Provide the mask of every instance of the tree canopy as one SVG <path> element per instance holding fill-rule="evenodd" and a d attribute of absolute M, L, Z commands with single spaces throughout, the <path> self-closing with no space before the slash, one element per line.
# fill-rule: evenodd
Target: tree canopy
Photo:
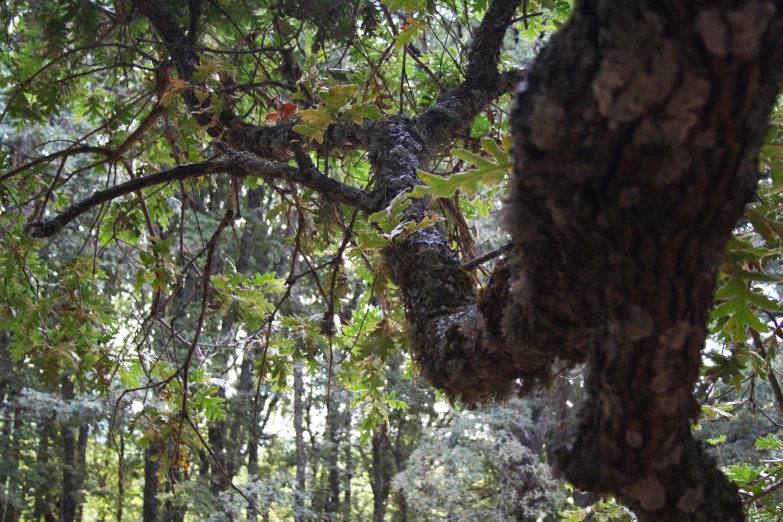
<path fill-rule="evenodd" d="M 776 520 L 783 466 L 764 459 L 783 450 L 776 433 L 783 406 L 775 362 L 783 307 L 780 303 L 783 171 L 779 95 L 783 2 L 768 0 L 464 0 L 300 0 L 232 2 L 221 0 L 33 0 L 3 4 L 0 206 L 0 414 L 5 463 L 0 469 L 0 521 L 83 518 L 89 454 L 115 466 L 116 519 L 133 504 L 123 489 L 134 469 L 144 487 L 137 495 L 143 520 L 235 519 L 326 520 L 401 519 L 576 520 L 589 516 L 607 520 L 684 521 Z M 432 408 L 440 397 L 474 412 L 454 417 Z M 59 490 L 34 483 L 51 472 L 52 459 L 61 461 Z M 722 454 L 719 449 L 750 435 L 757 451 Z M 741 415 L 739 422 L 699 436 L 699 424 Z M 363 467 L 365 492 L 351 488 L 353 473 Z M 584 499 L 551 476 L 544 461 Z M 218 509 L 200 495 L 222 500 Z"/>

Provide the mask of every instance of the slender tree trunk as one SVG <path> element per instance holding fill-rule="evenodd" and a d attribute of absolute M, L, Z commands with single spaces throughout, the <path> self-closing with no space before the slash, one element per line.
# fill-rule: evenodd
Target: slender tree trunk
<path fill-rule="evenodd" d="M 78 447 L 78 454 L 76 485 L 77 492 L 81 493 L 84 489 L 84 483 L 86 479 L 87 466 L 86 457 L 90 426 L 87 422 L 83 422 L 80 426 L 79 431 L 77 449 Z M 77 509 L 75 519 L 76 522 L 82 522 L 83 518 L 83 503 L 80 495 L 77 499 Z"/>
<path fill-rule="evenodd" d="M 186 507 L 180 504 L 176 504 L 173 500 L 170 499 L 165 502 L 164 522 L 184 522 L 186 511 Z M 172 471 L 174 481 L 178 483 L 182 480 L 182 473 L 178 467 Z M 172 494 L 174 487 L 171 483 L 171 481 L 167 481 L 167 492 Z"/>
<path fill-rule="evenodd" d="M 345 475 L 343 499 L 342 506 L 343 522 L 349 522 L 353 519 L 351 511 L 352 507 L 352 480 L 356 465 L 352 447 L 350 443 L 344 445 L 344 453 Z M 346 408 L 346 428 L 349 433 L 352 429 L 352 409 Z"/>
<path fill-rule="evenodd" d="M 13 427 L 10 434 L 11 438 L 10 443 L 10 447 L 7 455 L 9 467 L 6 494 L 8 501 L 5 506 L 5 510 L 3 518 L 3 522 L 17 522 L 21 514 L 25 495 L 23 486 L 19 472 L 19 462 L 22 457 L 20 450 L 20 445 L 21 441 L 24 437 L 22 433 L 22 416 L 16 411 L 13 416 Z"/>
<path fill-rule="evenodd" d="M 184 522 L 187 509 L 183 504 L 177 504 L 169 498 L 165 503 L 163 517 L 163 522 Z M 178 467 L 171 472 L 175 481 L 178 485 L 182 479 L 182 472 Z M 169 479 L 166 483 L 166 493 L 174 493 L 174 486 Z"/>
<path fill-rule="evenodd" d="M 258 465 L 258 442 L 251 431 L 247 439 L 248 449 L 247 469 L 249 481 L 258 479 L 259 470 Z M 255 510 L 248 506 L 246 520 L 254 522 L 258 521 L 258 516 Z M 249 495 L 250 501 L 260 509 L 257 496 L 252 491 Z"/>
<path fill-rule="evenodd" d="M 162 448 L 160 443 L 154 441 L 145 452 L 144 465 L 144 476 L 143 507 L 142 512 L 143 518 L 143 522 L 158 522 L 159 514 L 159 501 L 158 497 L 159 481 L 158 473 L 160 468 L 160 464 L 159 460 L 152 460 L 153 457 L 159 454 Z"/>
<path fill-rule="evenodd" d="M 327 437 L 328 442 L 327 453 L 328 482 L 327 497 L 324 512 L 324 521 L 337 521 L 340 510 L 340 497 L 341 493 L 340 484 L 340 471 L 338 465 L 340 445 L 340 433 L 344 432 L 344 428 L 341 424 L 342 416 L 338 410 L 338 401 L 335 399 L 340 396 L 340 391 L 336 386 L 331 389 L 331 396 L 327 397 L 329 405 L 329 412 L 327 420 Z"/>
<path fill-rule="evenodd" d="M 125 498 L 124 497 L 125 479 L 121 464 L 124 460 L 125 452 L 125 438 L 121 434 L 120 439 L 120 445 L 119 460 L 117 472 L 117 512 L 116 510 L 117 518 L 117 522 L 122 522 Z"/>
<path fill-rule="evenodd" d="M 0 330 L 0 402 L 5 402 L 9 394 L 11 380 L 14 375 L 13 368 L 13 364 L 8 347 L 10 342 L 10 338 L 7 332 Z"/>
<path fill-rule="evenodd" d="M 302 514 L 304 509 L 305 492 L 306 455 L 303 435 L 304 431 L 302 421 L 302 412 L 304 387 L 302 371 L 302 363 L 298 361 L 294 363 L 294 414 L 296 475 L 295 508 L 295 514 L 296 522 L 303 522 L 305 519 Z"/>
<path fill-rule="evenodd" d="M 382 423 L 377 431 L 374 432 L 372 439 L 372 483 L 371 483 L 373 494 L 373 522 L 385 522 L 386 504 L 389 495 L 391 483 L 391 464 L 386 447 L 387 428 L 385 423 Z"/>
<path fill-rule="evenodd" d="M 76 442 L 74 438 L 73 428 L 68 422 L 64 422 L 62 428 L 63 460 L 62 504 L 61 511 L 62 522 L 74 522 L 76 513 L 77 503 L 77 484 L 78 480 L 76 476 Z M 61 388 L 62 386 L 62 396 L 65 401 L 73 401 L 75 397 L 73 381 L 69 373 L 62 376 Z"/>
<path fill-rule="evenodd" d="M 394 457 L 396 472 L 401 473 L 404 469 L 404 460 L 402 448 L 402 437 L 403 431 L 406 421 L 404 415 L 400 414 L 400 418 L 396 432 L 394 445 L 388 440 L 389 447 Z M 395 492 L 395 498 L 401 522 L 407 522 L 408 518 L 408 510 L 407 497 L 404 488 L 401 488 Z"/>
<path fill-rule="evenodd" d="M 0 521 L 6 521 L 16 522 L 20 517 L 24 500 L 24 486 L 19 475 L 19 467 L 22 456 L 20 442 L 25 437 L 22 433 L 23 425 L 23 419 L 19 411 L 10 409 L 3 409 L 2 428 L 0 439 L 4 444 L 0 446 L 0 503 Z M 17 375 L 8 349 L 11 339 L 9 334 L 5 331 L 0 330 L 0 402 L 11 402 L 17 399 L 20 392 L 18 383 L 13 383 Z"/>
<path fill-rule="evenodd" d="M 3 418 L 2 429 L 0 432 L 0 442 L 5 442 L 0 447 L 3 451 L 0 457 L 4 461 L 3 466 L 0 466 L 0 521 L 4 520 L 6 509 L 8 509 L 8 504 L 7 500 L 9 487 L 9 471 L 14 463 L 9 458 L 13 444 L 11 439 L 13 422 L 11 420 L 10 410 L 5 410 Z"/>
<path fill-rule="evenodd" d="M 50 512 L 48 494 L 49 488 L 45 485 L 36 489 L 35 496 L 33 514 L 33 522 L 39 522 L 45 515 L 45 513 Z M 48 461 L 49 433 L 51 425 L 51 421 L 45 421 L 41 429 L 37 452 L 37 462 L 40 469 L 45 469 Z"/>
<path fill-rule="evenodd" d="M 227 424 L 224 419 L 210 421 L 208 429 L 208 442 L 214 454 L 217 458 L 217 463 L 210 455 L 210 489 L 215 496 L 228 489 L 229 484 L 225 477 L 219 469 L 218 462 L 221 468 L 226 465 L 225 438 Z M 220 398 L 225 399 L 225 390 L 219 387 L 217 393 Z M 228 468 L 233 470 L 233 467 Z"/>

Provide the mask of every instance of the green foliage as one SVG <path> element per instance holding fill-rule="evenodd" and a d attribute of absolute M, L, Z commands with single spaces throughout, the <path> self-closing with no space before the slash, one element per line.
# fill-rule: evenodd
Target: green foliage
<path fill-rule="evenodd" d="M 339 85 L 331 87 L 318 93 L 322 101 L 315 109 L 310 108 L 299 112 L 298 116 L 302 118 L 302 123 L 294 126 L 293 130 L 302 134 L 310 139 L 322 144 L 324 139 L 324 133 L 331 124 L 339 124 L 343 122 L 350 122 L 361 125 L 365 119 L 376 120 L 383 117 L 376 105 L 368 103 L 349 103 L 357 94 L 359 89 L 358 85 L 353 84 L 349 85 Z"/>
<path fill-rule="evenodd" d="M 560 513 L 563 522 L 580 522 L 587 519 L 601 522 L 631 522 L 637 520 L 631 511 L 624 507 L 616 504 L 615 499 L 612 497 L 605 500 L 601 500 L 589 507 L 576 509 L 568 509 Z"/>
<path fill-rule="evenodd" d="M 511 151 L 511 138 L 507 136 L 502 139 L 503 149 L 491 138 L 481 138 L 481 147 L 492 159 L 486 158 L 464 149 L 452 149 L 451 155 L 460 160 L 475 165 L 476 168 L 445 177 L 418 171 L 419 176 L 427 186 L 418 186 L 408 196 L 421 198 L 428 194 L 434 197 L 449 197 L 458 191 L 464 194 L 469 198 L 473 198 L 477 195 L 480 186 L 490 187 L 495 186 L 503 182 L 511 172 L 512 166 L 508 151 Z"/>
<path fill-rule="evenodd" d="M 590 508 L 567 504 L 568 493 L 548 474 L 540 444 L 528 445 L 522 431 L 544 433 L 541 418 L 556 418 L 565 402 L 536 404 L 536 421 L 528 403 L 516 401 L 481 413 L 448 411 L 420 378 L 408 345 L 405 309 L 378 252 L 427 227 L 439 227 L 455 248 L 471 234 L 484 251 L 507 240 L 490 214 L 498 208 L 511 167 L 507 95 L 476 118 L 448 154 L 437 150 L 421 185 L 397 198 L 389 208 L 367 217 L 297 184 L 256 176 L 235 187 L 228 176 L 206 176 L 134 191 L 87 212 L 48 241 L 30 238 L 29 223 L 52 217 L 98 190 L 173 166 L 212 158 L 232 125 L 290 126 L 312 145 L 324 144 L 330 124 L 341 132 L 362 134 L 370 120 L 419 114 L 460 83 L 472 34 L 489 1 L 469 0 L 458 5 L 419 0 L 204 3 L 195 44 L 200 56 L 188 81 L 164 69 L 170 54 L 145 18 L 123 2 L 7 2 L 1 14 L 5 38 L 0 58 L 1 118 L 0 176 L 21 169 L 0 182 L 0 435 L 0 477 L 6 497 L 30 520 L 37 509 L 57 514 L 64 469 L 75 468 L 84 480 L 78 495 L 86 520 L 113 520 L 121 503 L 129 521 L 141 511 L 145 459 L 159 464 L 161 509 L 186 508 L 190 520 L 239 520 L 247 516 L 247 503 L 224 480 L 207 449 L 212 449 L 239 489 L 275 519 L 372 520 L 373 469 L 385 469 L 393 483 L 386 519 L 399 519 L 398 493 L 407 495 L 410 521 L 452 516 L 551 519 L 631 520 L 629 512 L 606 498 Z M 699 386 L 705 385 L 698 433 L 748 499 L 780 481 L 780 441 L 770 421 L 780 422 L 770 380 L 779 377 L 781 242 L 783 235 L 783 109 L 778 106 L 759 158 L 763 178 L 758 195 L 726 248 Z M 519 19 L 508 33 L 500 64 L 505 69 L 525 64 L 548 35 L 568 19 L 573 1 L 529 0 L 526 20 Z M 312 158 L 325 176 L 372 191 L 373 175 L 367 154 L 322 150 Z M 304 365 L 301 430 L 307 457 L 306 490 L 297 504 L 293 365 Z M 781 494 L 773 492 L 751 503 L 750 520 L 776 520 Z M 64 441 L 70 430 L 78 449 L 79 430 L 88 428 L 84 465 L 65 462 Z M 337 472 L 341 500 L 350 489 L 352 503 L 344 513 L 327 512 L 331 472 Z M 432 198 L 432 213 L 417 222 L 407 217 L 411 198 Z M 183 30 L 190 22 L 186 2 L 166 2 Z M 23 165 L 73 147 L 90 151 Z M 143 120 L 159 105 L 166 110 L 137 136 Z M 74 399 L 64 398 L 62 375 L 73 376 Z M 439 211 L 438 198 L 448 198 L 461 216 Z M 231 203 L 236 216 L 213 241 Z M 120 159 L 107 156 L 101 149 L 118 150 L 136 135 Z M 241 123 L 220 121 L 223 112 L 239 115 Z M 201 106 L 191 111 L 184 98 L 193 96 Z M 521 492 L 520 480 L 536 484 Z M 296 62 L 285 66 L 285 52 Z M 458 216 L 466 225 L 456 233 Z"/>

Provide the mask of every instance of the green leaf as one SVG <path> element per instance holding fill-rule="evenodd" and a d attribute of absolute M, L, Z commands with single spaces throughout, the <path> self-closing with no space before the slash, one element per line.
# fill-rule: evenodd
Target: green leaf
<path fill-rule="evenodd" d="M 426 0 L 382 0 L 382 3 L 388 7 L 393 12 L 401 10 L 408 12 L 413 12 L 426 10 L 427 4 Z"/>
<path fill-rule="evenodd" d="M 759 311 L 752 309 L 751 305 L 757 309 L 772 312 L 783 312 L 783 306 L 752 288 L 751 281 L 765 278 L 766 277 L 752 274 L 745 270 L 740 269 L 732 256 L 732 252 L 729 252 L 729 259 L 724 266 L 724 272 L 729 275 L 729 280 L 716 292 L 715 299 L 726 300 L 712 311 L 711 318 L 716 319 L 726 316 L 729 317 L 723 327 L 724 331 L 729 334 L 734 342 L 741 343 L 747 340 L 747 329 L 752 328 L 758 332 L 764 332 L 768 330 L 767 326 L 758 316 Z"/>
<path fill-rule="evenodd" d="M 201 83 L 205 81 L 208 77 L 222 69 L 220 64 L 212 62 L 205 62 L 195 66 L 195 71 L 193 74 L 193 81 L 196 83 Z"/>
<path fill-rule="evenodd" d="M 458 191 L 464 193 L 467 197 L 472 198 L 476 196 L 480 186 L 492 187 L 501 183 L 512 170 L 512 165 L 507 152 L 510 148 L 510 138 L 502 140 L 507 150 L 502 150 L 495 141 L 489 138 L 485 138 L 481 140 L 482 149 L 493 159 L 486 158 L 464 149 L 455 149 L 451 151 L 452 156 L 474 165 L 476 168 L 445 177 L 418 171 L 418 175 L 427 186 L 417 186 L 407 196 L 419 198 L 429 194 L 436 198 L 441 197 L 449 197 Z"/>
<path fill-rule="evenodd" d="M 363 117 L 372 120 L 378 120 L 383 118 L 383 116 L 378 108 L 375 104 L 371 104 L 350 105 L 346 107 L 341 111 L 340 116 L 341 119 L 361 125 L 363 122 Z"/>
<path fill-rule="evenodd" d="M 389 240 L 376 231 L 362 231 L 358 233 L 358 238 L 357 245 L 348 251 L 348 256 L 353 257 L 358 257 L 365 251 L 383 248 L 389 245 Z"/>
<path fill-rule="evenodd" d="M 775 434 L 771 434 L 765 437 L 761 437 L 755 442 L 755 447 L 762 450 L 775 450 L 783 448 L 783 442 Z"/>

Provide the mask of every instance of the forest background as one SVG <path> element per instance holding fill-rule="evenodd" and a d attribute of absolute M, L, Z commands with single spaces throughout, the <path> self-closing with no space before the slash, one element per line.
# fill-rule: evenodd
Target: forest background
<path fill-rule="evenodd" d="M 465 278 L 456 284 L 445 271 L 429 275 L 445 308 L 453 304 L 452 284 L 491 289 L 490 275 L 510 249 L 509 236 L 498 223 L 512 184 L 512 108 L 514 91 L 535 57 L 572 17 L 573 2 L 561 0 L 511 2 L 390 0 L 249 2 L 72 0 L 2 3 L 0 203 L 0 522 L 51 521 L 423 520 L 636 520 L 636 515 L 611 495 L 580 492 L 551 472 L 549 449 L 573 430 L 586 395 L 583 365 L 548 356 L 544 369 L 513 374 L 506 382 L 485 384 L 466 370 L 455 371 L 469 386 L 461 388 L 439 375 L 420 338 L 430 332 L 414 318 L 434 309 L 416 302 L 414 283 L 402 281 L 395 259 L 410 259 L 401 244 L 418 234 L 437 234 Z M 783 170 L 777 103 L 761 149 L 759 190 L 726 245 L 707 345 L 693 392 L 701 408 L 693 432 L 737 488 L 748 520 L 780 520 L 783 443 L 777 436 L 783 411 L 777 359 L 783 310 L 780 304 Z M 406 168 L 392 139 L 405 143 L 408 120 L 427 130 L 428 150 L 414 181 L 389 178 L 385 171 Z M 468 108 L 453 105 L 468 84 L 478 93 Z M 433 259 L 423 256 L 403 270 L 414 273 Z M 494 48 L 482 49 L 487 35 L 494 35 Z"/>

